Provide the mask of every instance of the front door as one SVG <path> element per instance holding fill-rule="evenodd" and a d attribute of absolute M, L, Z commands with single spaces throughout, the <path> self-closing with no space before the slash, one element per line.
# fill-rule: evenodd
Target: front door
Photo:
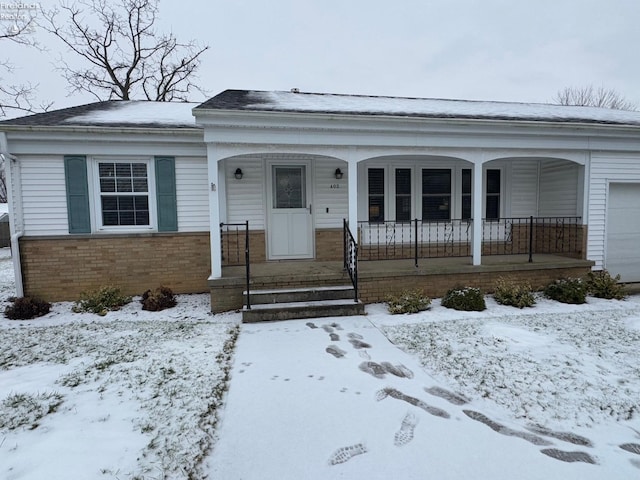
<path fill-rule="evenodd" d="M 270 164 L 268 183 L 268 211 L 269 215 L 268 236 L 268 245 L 269 259 L 292 259 L 313 258 L 312 216 L 310 170 L 310 163 L 297 163 L 295 164 Z"/>

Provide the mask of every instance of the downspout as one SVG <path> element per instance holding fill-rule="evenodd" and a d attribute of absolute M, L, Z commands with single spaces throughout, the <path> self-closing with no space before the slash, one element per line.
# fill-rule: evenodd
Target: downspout
<path fill-rule="evenodd" d="M 20 297 L 24 296 L 24 291 L 19 240 L 24 235 L 23 228 L 21 201 L 21 191 L 18 158 L 8 152 L 8 144 L 5 132 L 0 132 L 0 158 L 4 164 L 6 185 L 7 189 L 7 197 L 9 210 L 11 253 L 14 270 L 16 296 Z M 16 183 L 14 186 L 14 174 L 13 170 L 14 166 L 19 170 L 15 176 Z"/>

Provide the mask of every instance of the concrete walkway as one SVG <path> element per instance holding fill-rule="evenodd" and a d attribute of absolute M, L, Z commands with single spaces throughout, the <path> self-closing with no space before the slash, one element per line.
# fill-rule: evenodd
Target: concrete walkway
<path fill-rule="evenodd" d="M 497 418 L 495 412 L 489 413 L 482 399 L 465 402 L 440 382 L 426 373 L 414 359 L 397 348 L 364 316 L 243 325 L 237 346 L 229 391 L 217 430 L 218 438 L 208 462 L 210 479 L 369 479 L 502 479 L 597 478 L 603 471 L 585 463 L 565 463 L 541 454 L 540 449 L 552 442 L 526 433 L 522 425 L 503 426 L 491 421 Z M 536 466 L 523 472 L 523 465 Z M 505 430 L 499 435 L 496 425 Z"/>

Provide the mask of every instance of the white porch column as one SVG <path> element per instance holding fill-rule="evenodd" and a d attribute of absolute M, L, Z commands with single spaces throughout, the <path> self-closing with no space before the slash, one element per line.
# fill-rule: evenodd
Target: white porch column
<path fill-rule="evenodd" d="M 220 164 L 219 166 L 220 156 L 214 144 L 207 144 L 208 171 L 209 191 L 209 212 L 210 232 L 211 278 L 222 278 L 221 241 L 220 229 L 221 215 L 220 211 L 222 205 L 221 198 L 221 194 L 224 190 L 219 183 L 224 182 L 224 174 Z"/>
<path fill-rule="evenodd" d="M 473 221 L 472 250 L 473 255 L 472 260 L 473 265 L 481 265 L 482 245 L 482 236 L 483 224 L 482 220 L 483 188 L 483 165 L 480 160 L 476 160 L 474 164 L 473 173 L 473 186 L 472 190 L 473 194 L 473 216 L 472 214 Z"/>
<path fill-rule="evenodd" d="M 357 242 L 358 218 L 358 165 L 356 159 L 348 159 L 348 216 L 349 228 L 354 238 Z"/>

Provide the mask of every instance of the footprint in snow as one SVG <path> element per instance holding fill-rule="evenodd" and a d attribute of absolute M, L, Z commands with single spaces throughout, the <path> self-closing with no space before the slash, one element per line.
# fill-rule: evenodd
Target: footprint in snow
<path fill-rule="evenodd" d="M 330 457 L 328 463 L 331 465 L 336 465 L 345 462 L 349 460 L 353 457 L 357 455 L 363 454 L 367 452 L 366 445 L 359 443 L 354 445 L 340 448 L 335 451 Z"/>
<path fill-rule="evenodd" d="M 640 455 L 640 444 L 634 443 L 626 443 L 619 446 L 622 449 L 628 452 L 633 453 L 637 455 Z"/>
<path fill-rule="evenodd" d="M 346 352 L 337 346 L 335 345 L 329 345 L 325 350 L 326 352 L 331 354 L 332 355 L 337 358 L 341 358 L 345 356 Z"/>
<path fill-rule="evenodd" d="M 556 449 L 544 449 L 540 452 L 550 457 L 561 461 L 568 462 L 582 462 L 592 464 L 597 464 L 596 460 L 592 456 L 585 452 L 576 451 L 574 452 L 569 452 L 563 451 Z"/>
<path fill-rule="evenodd" d="M 339 324 L 334 322 L 329 325 L 337 330 L 343 330 L 343 329 Z"/>
<path fill-rule="evenodd" d="M 376 378 L 383 379 L 385 376 L 386 372 L 385 368 L 381 365 L 375 362 L 371 361 L 362 362 L 359 366 L 359 369 L 364 372 L 368 373 Z"/>
<path fill-rule="evenodd" d="M 553 431 L 543 427 L 539 426 L 528 426 L 527 429 L 532 432 L 541 435 L 550 437 L 555 438 L 559 440 L 577 445 L 589 447 L 593 447 L 593 443 L 588 439 L 579 435 L 569 432 L 561 432 Z"/>
<path fill-rule="evenodd" d="M 395 433 L 394 440 L 394 444 L 397 446 L 403 446 L 409 443 L 414 437 L 414 431 L 416 426 L 418 422 L 418 418 L 412 413 L 407 413 L 402 422 L 399 430 Z"/>
<path fill-rule="evenodd" d="M 307 326 L 312 329 L 314 329 L 319 328 L 312 322 L 307 322 L 306 325 Z"/>
<path fill-rule="evenodd" d="M 389 373 L 401 378 L 409 378 L 409 379 L 413 378 L 413 372 L 402 364 L 393 365 L 389 362 L 382 362 L 381 364 L 388 374 Z"/>
<path fill-rule="evenodd" d="M 333 333 L 334 331 L 334 329 L 330 326 L 326 324 L 322 326 L 322 328 L 325 332 L 329 333 Z"/>
<path fill-rule="evenodd" d="M 535 445 L 541 446 L 552 445 L 552 443 L 536 435 L 530 433 L 517 431 L 496 422 L 490 419 L 482 413 L 470 410 L 463 410 L 464 413 L 470 418 L 486 425 L 494 431 L 503 435 L 516 437 L 527 441 Z"/>
<path fill-rule="evenodd" d="M 461 395 L 449 391 L 445 389 L 440 387 L 435 386 L 428 388 L 424 388 L 425 391 L 430 394 L 444 399 L 450 403 L 457 405 L 462 405 L 468 403 L 468 399 Z"/>
<path fill-rule="evenodd" d="M 380 401 L 390 396 L 390 397 L 401 400 L 422 409 L 432 415 L 447 419 L 451 417 L 445 410 L 429 405 L 421 400 L 405 394 L 394 388 L 388 387 L 376 392 L 376 400 Z"/>
<path fill-rule="evenodd" d="M 340 341 L 340 337 L 339 335 L 335 333 L 331 333 L 330 336 L 330 340 L 333 341 Z"/>
<path fill-rule="evenodd" d="M 371 348 L 373 347 L 369 344 L 358 339 L 352 338 L 350 338 L 349 341 L 355 349 L 362 349 Z"/>

